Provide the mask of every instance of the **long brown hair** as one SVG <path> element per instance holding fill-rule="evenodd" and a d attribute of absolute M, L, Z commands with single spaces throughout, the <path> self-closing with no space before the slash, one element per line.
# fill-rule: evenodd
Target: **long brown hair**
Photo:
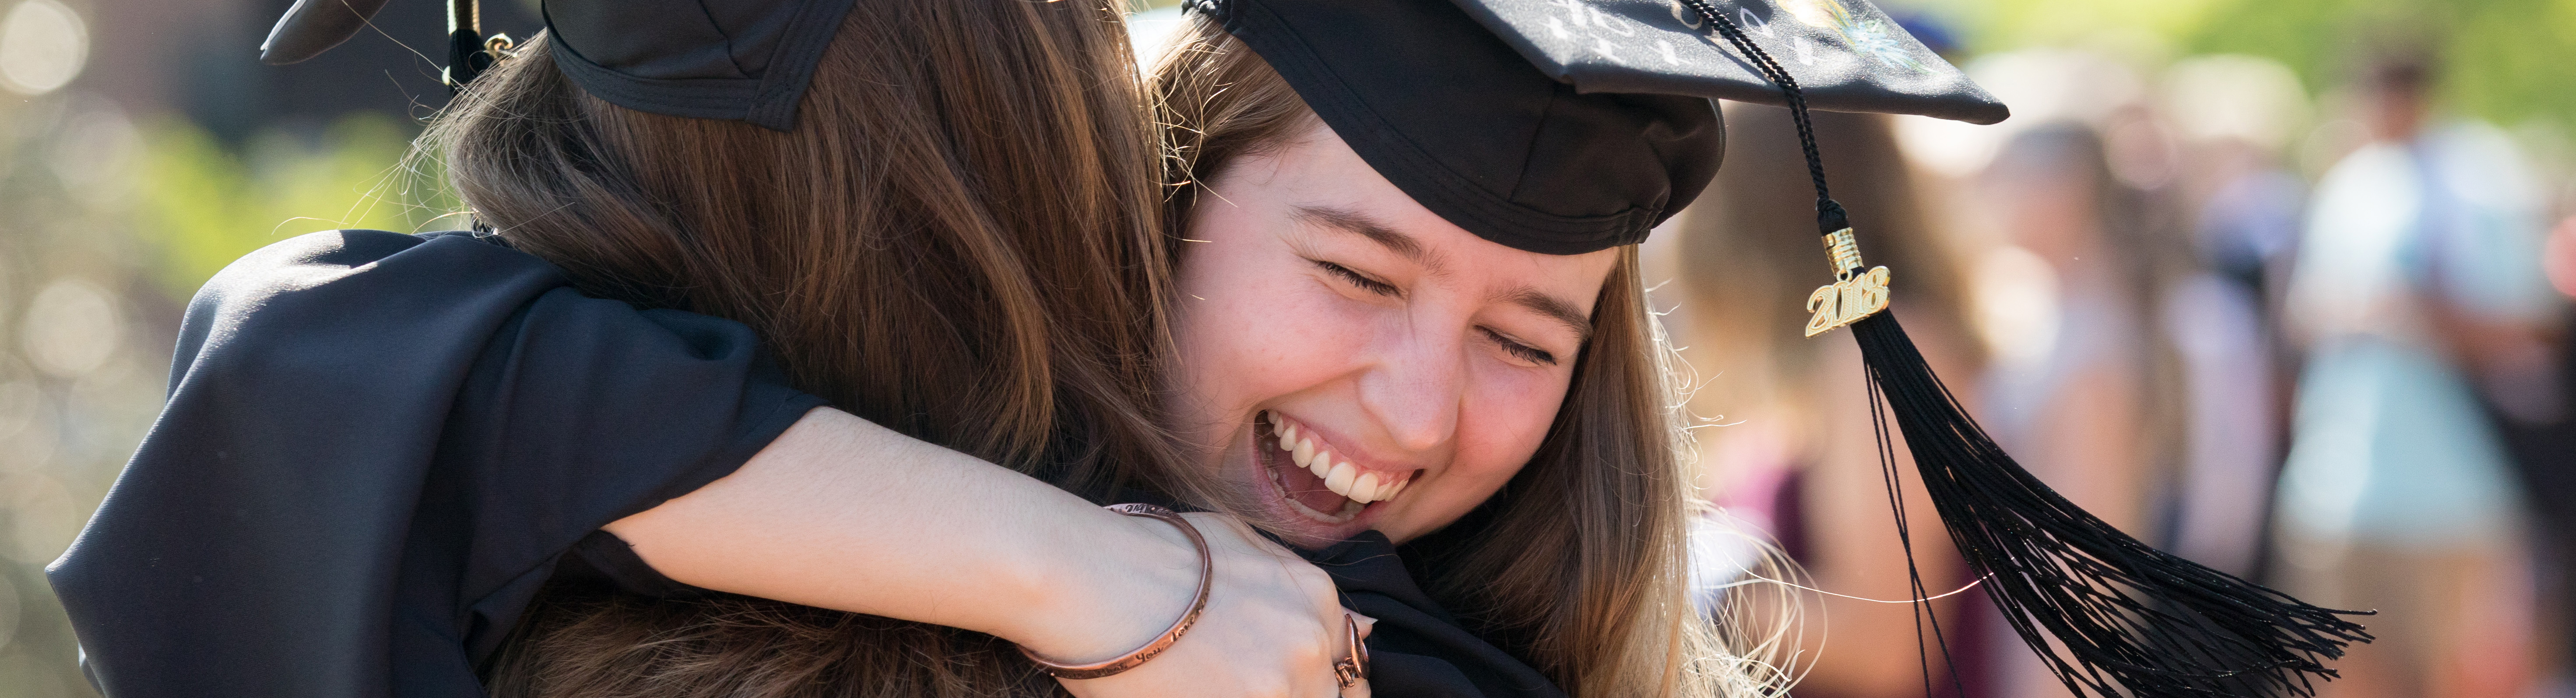
<path fill-rule="evenodd" d="M 1693 504 L 1671 356 L 1647 303 L 1635 247 L 1625 248 L 1596 300 L 1591 341 L 1580 353 L 1567 396 L 1539 450 L 1506 487 L 1471 517 L 1409 545 L 1426 555 L 1430 591 L 1478 631 L 1543 671 L 1574 696 L 1675 696 L 1764 695 L 1786 679 L 1766 656 L 1783 646 L 1778 625 L 1714 624 L 1694 610 L 1685 554 Z M 1152 71 L 1151 86 L 1171 148 L 1166 177 L 1175 184 L 1166 209 L 1168 258 L 1177 258 L 1191 205 L 1228 166 L 1293 143 L 1321 121 L 1267 63 L 1211 21 L 1195 17 L 1187 33 Z"/>
<path fill-rule="evenodd" d="M 1098 1 L 863 0 L 846 21 L 814 75 L 793 130 L 782 134 L 739 122 L 668 117 L 620 108 L 582 92 L 551 63 L 542 36 L 488 73 L 434 124 L 425 144 L 442 149 L 453 184 L 475 215 L 513 245 L 560 265 L 589 294 L 731 318 L 755 328 L 797 385 L 858 416 L 1098 498 L 1120 486 L 1152 485 L 1186 500 L 1209 501 L 1203 475 L 1178 464 L 1152 410 L 1153 373 L 1168 351 L 1162 311 L 1170 267 L 1160 244 L 1154 137 L 1117 10 Z M 998 639 L 966 631 L 739 597 L 670 601 L 549 589 L 486 674 L 493 693 L 508 696 L 944 696 L 1051 695 L 1059 688 Z"/>

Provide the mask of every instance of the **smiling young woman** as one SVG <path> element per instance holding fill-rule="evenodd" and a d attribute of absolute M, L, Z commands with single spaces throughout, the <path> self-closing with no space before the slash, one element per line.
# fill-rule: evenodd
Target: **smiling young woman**
<path fill-rule="evenodd" d="M 1572 696 L 1750 696 L 1785 680 L 1766 659 L 1779 638 L 1780 620 L 1720 628 L 1692 611 L 1684 565 L 1691 500 L 1669 356 L 1647 306 L 1633 244 L 1574 256 L 1528 253 L 1479 238 L 1432 213 L 1378 174 L 1316 116 L 1269 64 L 1215 22 L 1199 16 L 1154 71 L 1153 89 L 1174 148 L 1167 243 L 1181 270 L 1175 324 L 1181 347 L 1174 388 L 1196 401 L 1179 412 L 1211 420 L 1186 430 L 1218 477 L 1268 503 L 1253 513 L 1300 542 L 1334 541 L 1371 528 L 1403 546 L 1430 594 L 1484 637 L 1529 662 Z M 1344 465 L 1397 484 L 1393 495 L 1338 483 Z"/>

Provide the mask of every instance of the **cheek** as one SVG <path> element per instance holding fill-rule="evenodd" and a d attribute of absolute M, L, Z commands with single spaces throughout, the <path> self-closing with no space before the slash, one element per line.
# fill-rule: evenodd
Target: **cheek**
<path fill-rule="evenodd" d="M 1567 389 L 1567 379 L 1558 375 L 1494 369 L 1476 374 L 1462 403 L 1457 436 L 1457 451 L 1420 507 L 1382 524 L 1381 529 L 1400 542 L 1450 524 L 1482 504 L 1524 468 L 1539 447 L 1555 417 Z"/>
<path fill-rule="evenodd" d="M 1184 383 L 1173 387 L 1188 397 L 1199 417 L 1229 422 L 1247 419 L 1250 412 L 1287 396 L 1323 386 L 1352 373 L 1369 342 L 1376 317 L 1366 305 L 1343 298 L 1306 272 L 1304 260 L 1286 252 L 1247 245 L 1196 250 L 1186 258 L 1174 328 Z M 1223 245 L 1223 240 L 1197 244 Z"/>
<path fill-rule="evenodd" d="M 1479 373 L 1463 403 L 1460 416 L 1459 469 L 1498 475 L 1506 481 L 1527 462 L 1543 440 L 1561 407 L 1569 382 L 1566 374 L 1533 372 L 1498 368 Z"/>

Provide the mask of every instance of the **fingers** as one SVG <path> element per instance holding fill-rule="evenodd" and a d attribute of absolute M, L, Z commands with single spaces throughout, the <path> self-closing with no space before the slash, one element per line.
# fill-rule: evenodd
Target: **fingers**
<path fill-rule="evenodd" d="M 1214 513 L 1189 513 L 1182 516 L 1207 538 L 1216 557 L 1217 586 L 1199 626 L 1174 646 L 1173 652 L 1128 674 L 1106 680 L 1133 679 L 1123 684 L 1065 685 L 1087 698 L 1118 698 L 1157 694 L 1147 689 L 1186 685 L 1239 687 L 1241 695 L 1354 698 L 1372 695 L 1363 672 L 1347 687 L 1335 665 L 1357 668 L 1365 649 L 1354 642 L 1372 633 L 1376 619 L 1343 607 L 1332 576 L 1286 547 L 1269 540 L 1240 518 Z M 1259 659 L 1266 647 L 1272 659 Z"/>

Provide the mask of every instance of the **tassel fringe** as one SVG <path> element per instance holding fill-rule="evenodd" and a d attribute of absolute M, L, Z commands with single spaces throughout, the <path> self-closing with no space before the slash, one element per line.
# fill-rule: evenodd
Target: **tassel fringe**
<path fill-rule="evenodd" d="M 2014 629 L 2071 689 L 2101 696 L 2314 696 L 2314 681 L 2339 676 L 2323 662 L 2341 658 L 2348 643 L 2372 640 L 2362 626 L 2340 616 L 2371 614 L 2323 608 L 2142 544 L 2064 498 L 2016 463 L 1978 426 L 1929 367 L 1892 313 L 1881 313 L 1852 324 L 1870 379 L 1881 394 L 1915 460 L 1938 514 L 1973 573 L 1986 577 L 1982 587 Z"/>

